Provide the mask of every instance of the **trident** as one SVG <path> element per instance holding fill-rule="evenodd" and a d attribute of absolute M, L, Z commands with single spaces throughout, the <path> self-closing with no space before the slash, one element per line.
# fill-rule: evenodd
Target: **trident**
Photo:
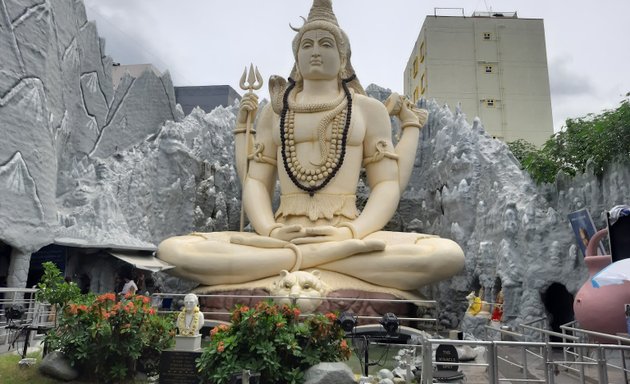
<path fill-rule="evenodd" d="M 253 94 L 253 90 L 259 90 L 263 84 L 263 79 L 256 66 L 254 70 L 254 65 L 250 63 L 249 74 L 246 66 L 241 77 L 239 85 L 242 90 L 246 90 L 249 94 Z M 249 163 L 250 134 L 252 122 L 252 111 L 248 111 L 246 123 L 245 141 L 246 145 L 245 171 L 243 180 L 245 182 L 248 171 Z M 244 228 L 244 210 L 243 195 L 241 201 L 240 226 L 240 231 L 243 232 Z M 244 182 L 242 187 L 244 190 Z"/>

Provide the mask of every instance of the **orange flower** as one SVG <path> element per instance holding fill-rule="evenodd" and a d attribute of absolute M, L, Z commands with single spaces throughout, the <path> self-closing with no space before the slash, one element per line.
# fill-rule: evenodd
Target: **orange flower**
<path fill-rule="evenodd" d="M 86 305 L 79 305 L 77 308 L 77 310 L 83 312 L 87 312 L 88 309 Z"/>
<path fill-rule="evenodd" d="M 337 320 L 337 318 L 336 314 L 332 313 L 326 313 L 325 316 L 328 320 L 333 321 L 333 322 Z"/>
<path fill-rule="evenodd" d="M 113 293 L 106 293 L 99 296 L 98 296 L 96 300 L 99 302 L 114 301 L 115 301 L 115 294 Z"/>
<path fill-rule="evenodd" d="M 277 324 L 276 322 L 276 328 L 282 328 L 286 325 L 282 322 L 278 322 Z"/>
<path fill-rule="evenodd" d="M 343 351 L 347 350 L 349 348 L 346 340 L 344 339 L 343 339 L 340 344 L 340 346 L 342 350 Z"/>
<path fill-rule="evenodd" d="M 152 309 L 149 309 L 148 313 L 151 315 L 153 315 L 157 312 L 156 311 L 154 308 L 150 308 Z"/>
<path fill-rule="evenodd" d="M 144 304 L 148 304 L 150 301 L 150 299 L 146 296 L 141 296 L 142 301 Z"/>
<path fill-rule="evenodd" d="M 220 354 L 221 353 L 225 350 L 225 345 L 223 341 L 220 341 L 217 346 L 217 350 Z"/>
<path fill-rule="evenodd" d="M 296 319 L 297 318 L 299 317 L 301 313 L 299 309 L 297 308 L 293 308 L 293 315 Z"/>

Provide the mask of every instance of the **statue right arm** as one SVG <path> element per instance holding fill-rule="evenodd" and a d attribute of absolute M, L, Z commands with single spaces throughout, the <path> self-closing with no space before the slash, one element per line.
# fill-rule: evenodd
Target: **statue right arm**
<path fill-rule="evenodd" d="M 243 200 L 245 211 L 253 227 L 258 234 L 265 236 L 269 236 L 270 232 L 277 226 L 273 214 L 271 202 L 276 180 L 276 166 L 266 162 L 259 162 L 253 159 L 249 165 L 249 169 L 244 181 L 243 190 Z M 273 113 L 270 103 L 263 108 L 257 124 L 256 145 L 262 145 L 262 155 L 275 160 L 277 155 L 277 150 L 272 137 L 273 117 Z"/>

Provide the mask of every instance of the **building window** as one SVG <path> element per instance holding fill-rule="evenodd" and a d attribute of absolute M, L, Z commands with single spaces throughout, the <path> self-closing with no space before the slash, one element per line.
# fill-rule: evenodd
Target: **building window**
<path fill-rule="evenodd" d="M 418 71 L 418 57 L 416 57 L 414 58 L 413 67 L 413 78 L 416 78 Z"/>
<path fill-rule="evenodd" d="M 426 90 L 426 73 L 423 73 L 421 77 L 420 83 L 421 87 L 421 94 L 424 95 Z"/>
<path fill-rule="evenodd" d="M 417 86 L 414 90 L 413 95 L 413 102 L 415 103 L 418 99 L 419 97 L 418 92 L 418 88 Z"/>
<path fill-rule="evenodd" d="M 483 35 L 483 39 L 486 40 L 491 40 L 492 36 L 493 35 L 489 32 L 484 32 Z"/>
<path fill-rule="evenodd" d="M 423 63 L 425 58 L 425 45 L 424 40 L 421 44 L 419 52 L 420 56 L 420 62 Z"/>
<path fill-rule="evenodd" d="M 495 105 L 495 100 L 493 99 L 486 99 L 485 102 L 486 106 L 489 107 L 494 107 Z"/>
<path fill-rule="evenodd" d="M 494 69 L 492 65 L 485 65 L 485 73 L 493 73 Z"/>

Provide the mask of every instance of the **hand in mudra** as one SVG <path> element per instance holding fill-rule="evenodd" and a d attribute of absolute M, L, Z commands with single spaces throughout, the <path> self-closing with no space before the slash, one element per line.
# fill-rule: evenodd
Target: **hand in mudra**
<path fill-rule="evenodd" d="M 283 225 L 272 230 L 269 236 L 273 238 L 293 243 L 297 245 L 338 241 L 345 240 L 353 238 L 351 230 L 346 227 L 323 226 L 311 227 L 304 227 L 300 225 Z"/>
<path fill-rule="evenodd" d="M 322 226 L 317 226 L 315 227 L 309 227 L 305 228 L 305 236 L 303 237 L 294 238 L 291 242 L 296 245 L 329 242 L 335 242 L 354 238 L 352 232 L 348 227 Z"/>
<path fill-rule="evenodd" d="M 283 225 L 273 229 L 270 233 L 269 237 L 289 242 L 294 239 L 303 237 L 306 235 L 306 231 L 304 227 L 300 225 Z"/>
<path fill-rule="evenodd" d="M 258 96 L 253 93 L 245 93 L 241 99 L 240 104 L 239 110 L 237 118 L 237 123 L 242 124 L 246 124 L 248 114 L 251 112 L 252 117 L 251 120 L 253 123 L 258 107 Z"/>
<path fill-rule="evenodd" d="M 418 121 L 421 127 L 426 123 L 428 116 L 428 111 L 425 109 L 419 108 L 410 101 L 405 98 L 402 103 L 401 108 L 399 115 L 400 120 L 404 123 L 405 122 Z"/>

